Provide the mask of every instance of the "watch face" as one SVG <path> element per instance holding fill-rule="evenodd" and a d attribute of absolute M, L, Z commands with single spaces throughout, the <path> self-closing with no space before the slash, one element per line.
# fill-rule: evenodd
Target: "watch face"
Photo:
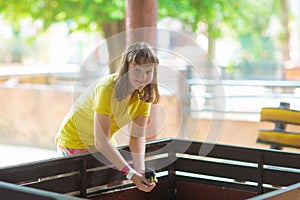
<path fill-rule="evenodd" d="M 130 180 L 131 180 L 131 179 L 134 174 L 134 172 L 129 171 L 127 175 L 126 176 L 127 179 Z"/>

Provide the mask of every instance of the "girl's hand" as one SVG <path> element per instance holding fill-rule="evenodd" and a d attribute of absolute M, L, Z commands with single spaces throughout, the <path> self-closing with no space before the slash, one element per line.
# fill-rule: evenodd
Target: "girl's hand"
<path fill-rule="evenodd" d="M 136 173 L 132 176 L 132 178 L 131 179 L 135 185 L 136 185 L 138 189 L 145 192 L 149 192 L 153 190 L 155 188 L 157 180 L 156 179 L 154 183 L 150 183 L 143 175 Z"/>

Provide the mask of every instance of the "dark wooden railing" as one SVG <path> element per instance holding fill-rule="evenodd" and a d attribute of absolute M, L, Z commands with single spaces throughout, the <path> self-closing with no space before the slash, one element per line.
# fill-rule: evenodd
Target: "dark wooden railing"
<path fill-rule="evenodd" d="M 250 197 L 255 196 L 292 185 L 300 182 L 300 154 L 282 151 L 258 149 L 209 143 L 205 143 L 194 141 L 175 139 L 167 139 L 147 143 L 146 166 L 154 168 L 158 174 L 159 182 L 163 181 L 168 182 L 168 199 L 176 199 L 177 183 L 182 182 L 189 182 L 197 184 L 209 185 L 236 190 L 240 190 L 248 192 Z M 1 193 L 3 193 L 3 185 L 12 184 L 16 187 L 21 184 L 23 188 L 33 188 L 61 194 L 67 194 L 70 198 L 73 196 L 87 198 L 109 192 L 118 189 L 134 188 L 135 187 L 130 181 L 125 181 L 121 173 L 110 166 L 104 165 L 108 161 L 99 153 L 93 153 L 52 159 L 31 163 L 8 167 L 0 168 Z M 130 155 L 128 147 L 120 147 L 119 150 L 126 159 L 130 161 Z"/>

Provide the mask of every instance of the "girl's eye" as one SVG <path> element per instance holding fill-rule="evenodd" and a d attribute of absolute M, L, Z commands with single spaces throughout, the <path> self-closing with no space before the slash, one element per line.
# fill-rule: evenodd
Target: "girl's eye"
<path fill-rule="evenodd" d="M 134 72 L 136 73 L 140 73 L 141 70 L 138 68 L 134 68 Z"/>
<path fill-rule="evenodd" d="M 152 75 L 153 71 L 154 70 L 149 70 L 151 71 L 147 71 L 146 74 L 148 75 Z"/>

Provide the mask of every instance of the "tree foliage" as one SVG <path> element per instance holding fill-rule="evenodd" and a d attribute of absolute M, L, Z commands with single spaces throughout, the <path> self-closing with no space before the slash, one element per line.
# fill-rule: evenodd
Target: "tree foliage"
<path fill-rule="evenodd" d="M 104 0 L 35 0 L 22 0 L 17 2 L 12 0 L 8 0 L 6 1 L 1 1 L 0 6 L 0 12 L 4 17 L 8 21 L 17 25 L 19 21 L 27 17 L 31 18 L 34 20 L 42 20 L 45 30 L 53 23 L 61 21 L 65 21 L 69 23 L 71 30 L 81 30 L 79 29 L 90 30 L 101 29 L 101 24 L 103 23 L 117 21 L 125 19 L 125 0 L 114 0 L 110 1 Z"/>
<path fill-rule="evenodd" d="M 258 1 L 240 0 L 239 1 L 233 0 L 184 0 L 180 1 L 168 0 L 159 0 L 159 14 L 160 18 L 167 16 L 179 19 L 187 25 L 191 26 L 194 33 L 199 27 L 199 22 L 206 24 L 206 33 L 209 39 L 209 47 L 208 51 L 211 56 L 213 56 L 214 48 L 214 40 L 224 36 L 228 36 L 240 41 L 242 48 L 248 51 L 248 54 L 252 54 L 252 57 L 260 58 L 273 52 L 271 50 L 267 53 L 262 53 L 268 46 L 269 49 L 274 47 L 266 30 L 269 28 L 271 18 L 275 16 L 279 16 L 279 11 L 278 0 L 262 0 Z M 267 56 L 272 57 L 272 54 Z"/>
<path fill-rule="evenodd" d="M 227 35 L 240 39 L 242 45 L 246 44 L 243 39 L 248 38 L 252 45 L 256 44 L 255 48 L 248 48 L 249 51 L 254 50 L 263 49 L 268 37 L 265 33 L 271 18 L 273 14 L 279 15 L 279 0 L 261 0 L 257 1 L 241 0 L 183 0 L 179 1 L 175 0 L 158 0 L 158 18 L 170 17 L 181 20 L 187 26 L 191 27 L 194 32 L 199 28 L 199 22 L 205 23 L 207 28 L 206 32 L 211 44 L 217 38 Z M 104 36 L 109 36 L 114 33 L 107 34 L 109 25 L 115 24 L 119 29 L 114 28 L 114 31 L 124 31 L 125 27 L 124 23 L 125 15 L 125 0 L 25 0 L 15 1 L 12 0 L 0 1 L 0 12 L 4 19 L 9 21 L 17 32 L 20 20 L 28 17 L 34 20 L 41 20 L 45 31 L 53 22 L 66 21 L 71 31 L 82 30 L 93 31 L 98 30 L 103 31 Z M 259 41 L 260 37 L 263 40 Z"/>
<path fill-rule="evenodd" d="M 185 23 L 191 25 L 194 31 L 196 30 L 199 21 L 206 23 L 208 26 L 208 31 L 212 37 L 218 37 L 222 35 L 222 25 L 226 25 L 234 29 L 240 33 L 245 33 L 265 27 L 270 18 L 272 13 L 274 13 L 274 0 L 266 0 L 254 1 L 242 0 L 238 1 L 232 0 L 184 0 L 180 1 L 168 0 L 159 0 L 159 17 L 161 18 L 167 16 L 179 19 Z"/>
<path fill-rule="evenodd" d="M 183 0 L 179 1 L 175 0 L 158 0 L 158 8 L 159 18 L 169 17 L 179 19 L 187 25 L 191 25 L 194 31 L 197 29 L 198 22 L 201 21 L 208 24 L 208 32 L 212 38 L 220 37 L 223 33 L 222 29 L 222 25 L 226 25 L 234 29 L 240 33 L 247 33 L 254 30 L 260 30 L 265 26 L 274 10 L 274 0 L 264 0 L 256 1 L 242 0 L 238 1 L 232 0 Z M 77 23 L 70 27 L 74 29 L 83 29 L 88 30 L 96 27 L 101 29 L 101 23 L 116 21 L 125 19 L 125 0 L 113 0 L 109 1 L 105 0 L 22 0 L 19 1 L 7 0 L 0 2 L 0 13 L 8 20 L 17 24 L 19 20 L 28 17 L 35 19 L 41 19 L 44 23 L 45 29 L 49 27 L 52 23 L 60 21 L 65 21 Z"/>

